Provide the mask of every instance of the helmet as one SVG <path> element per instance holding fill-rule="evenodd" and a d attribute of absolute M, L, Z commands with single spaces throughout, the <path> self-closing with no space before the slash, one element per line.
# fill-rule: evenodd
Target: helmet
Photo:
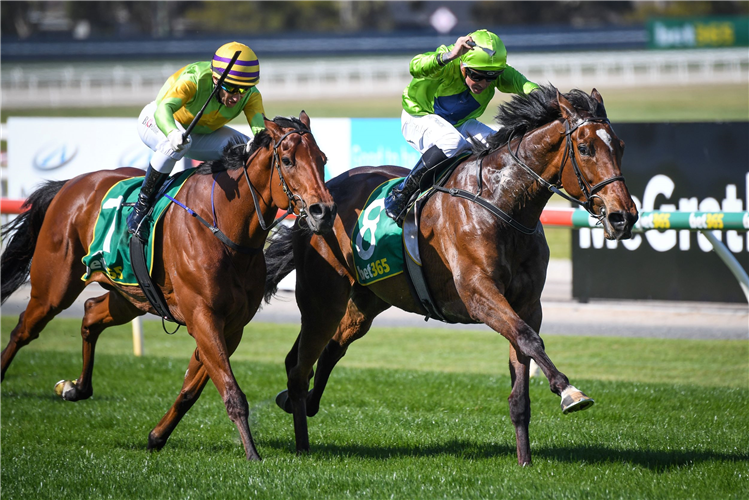
<path fill-rule="evenodd" d="M 479 30 L 469 34 L 477 45 L 472 49 L 461 56 L 462 63 L 467 67 L 481 71 L 487 72 L 503 70 L 507 65 L 506 61 L 507 57 L 506 49 L 502 41 L 497 35 L 486 30 Z M 489 55 L 483 48 L 495 51 L 494 55 Z"/>
<path fill-rule="evenodd" d="M 212 60 L 211 67 L 213 75 L 220 78 L 226 68 L 236 52 L 240 50 L 240 54 L 227 75 L 225 82 L 236 85 L 248 87 L 257 85 L 259 78 L 259 62 L 253 50 L 244 44 L 236 42 L 231 42 L 221 46 L 216 52 Z"/>

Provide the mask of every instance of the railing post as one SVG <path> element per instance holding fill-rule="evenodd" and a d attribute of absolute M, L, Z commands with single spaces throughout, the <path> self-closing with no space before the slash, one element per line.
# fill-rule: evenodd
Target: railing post
<path fill-rule="evenodd" d="M 142 328 L 142 320 L 140 315 L 132 320 L 133 349 L 134 355 L 138 357 L 143 356 L 144 352 L 144 342 Z"/>
<path fill-rule="evenodd" d="M 724 243 L 713 234 L 711 230 L 701 230 L 700 232 L 709 240 L 713 247 L 713 249 L 723 261 L 736 278 L 738 281 L 749 303 L 749 276 L 735 257 L 727 248 Z"/>

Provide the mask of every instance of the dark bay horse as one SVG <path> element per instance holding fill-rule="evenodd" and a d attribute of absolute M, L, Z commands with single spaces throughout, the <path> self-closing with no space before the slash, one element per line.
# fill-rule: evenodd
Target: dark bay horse
<path fill-rule="evenodd" d="M 619 169 L 625 144 L 616 136 L 606 116 L 602 96 L 594 89 L 590 95 L 578 90 L 563 95 L 550 85 L 501 105 L 497 118 L 501 127 L 485 148 L 478 148 L 459 165 L 443 187 L 461 189 L 479 196 L 510 217 L 510 224 L 473 200 L 451 196 L 449 192 L 435 193 L 422 208 L 419 244 L 424 271 L 436 305 L 448 321 L 459 323 L 484 323 L 509 340 L 512 390 L 509 399 L 510 414 L 516 433 L 518 463 L 531 464 L 528 428 L 530 419 L 529 362 L 535 360 L 550 382 L 551 391 L 560 396 L 564 413 L 584 409 L 594 402 L 571 384 L 546 355 L 539 331 L 542 322 L 541 293 L 545 283 L 549 252 L 539 218 L 554 189 L 562 188 L 600 220 L 608 239 L 628 239 L 638 214 Z M 282 278 L 296 268 L 296 299 L 303 319 L 300 333 L 286 360 L 288 389 L 278 395 L 277 404 L 293 415 L 297 452 L 309 449 L 306 417 L 316 415 L 328 377 L 351 343 L 365 335 L 377 315 L 392 306 L 426 316 L 426 309 L 413 297 L 403 273 L 365 287 L 357 284 L 350 234 L 370 193 L 384 181 L 407 174 L 404 168 L 387 166 L 356 168 L 328 182 L 339 211 L 332 234 L 314 235 L 294 230 L 277 233 L 266 252 L 268 270 L 265 300 L 270 300 Z M 312 390 L 308 392 L 314 362 L 318 362 Z"/>
<path fill-rule="evenodd" d="M 262 248 L 278 210 L 291 207 L 316 234 L 331 231 L 337 208 L 324 182 L 325 158 L 310 131 L 309 117 L 303 111 L 299 118 L 277 118 L 265 121 L 266 130 L 256 135 L 248 152 L 244 144 L 227 147 L 222 160 L 203 163 L 181 189 L 175 199 L 209 221 L 213 217 L 218 227 L 235 246 L 225 244 L 187 212 L 173 203 L 158 226 L 154 242 L 156 247 L 152 278 L 162 291 L 173 318 L 185 324 L 196 345 L 179 395 L 173 406 L 149 434 L 148 449 L 161 449 L 181 419 L 196 401 L 210 377 L 225 403 L 229 417 L 239 430 L 247 459 L 259 459 L 248 425 L 248 403 L 233 374 L 229 359 L 241 340 L 244 326 L 252 319 L 262 301 L 266 270 Z M 48 183 L 27 198 L 27 211 L 3 228 L 3 236 L 13 234 L 2 257 L 2 302 L 30 276 L 31 290 L 29 302 L 2 353 L 2 377 L 20 348 L 37 338 L 47 323 L 59 312 L 71 306 L 86 285 L 95 280 L 110 292 L 86 301 L 81 331 L 83 342 L 83 369 L 80 378 L 60 384 L 62 398 L 73 401 L 89 398 L 93 392 L 91 380 L 97 339 L 106 327 L 123 324 L 147 312 L 156 313 L 138 286 L 116 286 L 104 272 L 94 273 L 86 283 L 80 279 L 86 270 L 81 259 L 87 252 L 103 196 L 118 181 L 143 174 L 139 170 L 127 168 L 83 174 L 71 180 Z M 253 201 L 253 186 L 258 200 Z"/>

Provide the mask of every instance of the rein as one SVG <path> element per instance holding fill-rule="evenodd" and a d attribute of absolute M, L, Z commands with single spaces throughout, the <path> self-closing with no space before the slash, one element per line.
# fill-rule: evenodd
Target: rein
<path fill-rule="evenodd" d="M 596 193 L 605 186 L 613 182 L 625 180 L 623 176 L 615 176 L 600 182 L 593 186 L 584 178 L 575 157 L 572 139 L 572 133 L 582 126 L 589 123 L 610 123 L 607 118 L 590 118 L 582 121 L 571 128 L 568 121 L 564 121 L 566 141 L 564 154 L 559 172 L 559 180 L 558 184 L 552 184 L 544 179 L 520 159 L 517 153 L 522 142 L 522 135 L 514 152 L 510 146 L 512 135 L 508 138 L 507 149 L 513 159 L 521 166 L 535 177 L 546 188 L 564 198 L 583 207 L 589 214 L 600 221 L 605 215 L 594 213 L 592 203 L 595 198 L 599 198 Z M 585 198 L 584 203 L 561 191 L 562 174 L 568 159 L 570 159 L 580 188 Z"/>
<path fill-rule="evenodd" d="M 244 176 L 248 184 L 256 208 L 256 212 L 260 226 L 265 231 L 273 228 L 294 211 L 294 207 L 299 203 L 300 207 L 298 218 L 303 219 L 307 218 L 306 204 L 301 197 L 292 193 L 283 176 L 280 166 L 280 160 L 277 150 L 281 143 L 287 136 L 297 133 L 301 135 L 309 133 L 305 130 L 293 130 L 280 137 L 273 147 L 273 162 L 278 173 L 282 188 L 289 200 L 289 207 L 284 215 L 276 219 L 270 225 L 266 226 L 259 208 L 259 202 L 256 190 L 249 178 L 246 163 L 243 169 Z M 213 225 L 207 221 L 194 211 L 171 196 L 165 195 L 170 200 L 185 210 L 205 226 L 225 245 L 236 252 L 248 255 L 252 255 L 262 252 L 263 248 L 244 247 L 234 242 L 218 228 L 214 199 L 216 180 L 214 179 L 211 192 L 211 205 L 213 216 Z"/>
<path fill-rule="evenodd" d="M 596 193 L 608 184 L 618 181 L 624 182 L 624 177 L 620 175 L 604 180 L 593 186 L 583 176 L 574 154 L 574 146 L 572 140 L 572 133 L 580 127 L 589 123 L 610 123 L 607 118 L 591 118 L 582 121 L 571 128 L 568 121 L 564 121 L 566 141 L 564 154 L 559 172 L 559 181 L 556 185 L 548 182 L 521 160 L 517 153 L 521 145 L 523 136 L 521 136 L 515 152 L 510 146 L 513 136 L 508 137 L 507 149 L 513 160 L 534 176 L 544 187 L 564 198 L 583 207 L 591 215 L 599 221 L 606 215 L 594 213 L 592 203 L 595 198 L 599 198 Z M 528 235 L 535 233 L 537 228 L 530 228 L 518 222 L 510 215 L 480 196 L 482 191 L 482 175 L 483 159 L 479 159 L 477 173 L 478 193 L 472 193 L 462 189 L 454 188 L 448 189 L 438 185 L 433 186 L 433 190 L 472 201 L 483 207 L 521 233 Z M 563 170 L 568 160 L 571 160 L 572 166 L 582 192 L 585 197 L 585 201 L 581 202 L 560 190 Z M 446 180 L 447 176 L 442 179 Z"/>

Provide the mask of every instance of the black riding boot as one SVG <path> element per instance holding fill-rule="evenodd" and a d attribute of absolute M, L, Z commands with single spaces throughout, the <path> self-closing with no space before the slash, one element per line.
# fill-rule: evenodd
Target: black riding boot
<path fill-rule="evenodd" d="M 433 146 L 423 153 L 421 159 L 408 175 L 398 186 L 394 187 L 390 194 L 384 201 L 385 210 L 387 215 L 394 220 L 398 226 L 402 226 L 410 200 L 414 194 L 420 191 L 420 183 L 425 174 L 433 169 L 448 159 L 444 152 L 436 146 Z"/>
<path fill-rule="evenodd" d="M 136 236 L 141 240 L 145 242 L 147 239 L 147 234 L 145 234 L 145 227 L 141 229 L 141 223 L 150 210 L 156 194 L 160 187 L 169 175 L 161 173 L 155 170 L 149 165 L 138 195 L 138 199 L 132 211 L 127 220 L 128 232 Z"/>

